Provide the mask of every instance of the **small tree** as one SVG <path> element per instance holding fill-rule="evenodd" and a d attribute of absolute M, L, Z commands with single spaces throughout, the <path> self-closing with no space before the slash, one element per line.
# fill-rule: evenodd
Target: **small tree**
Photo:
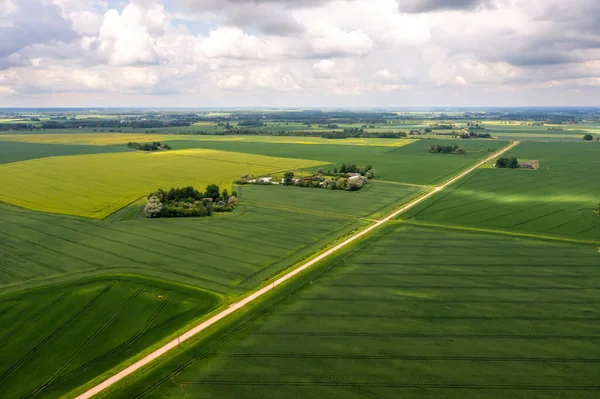
<path fill-rule="evenodd" d="M 593 141 L 593 136 L 590 134 L 585 134 L 583 138 L 583 140 L 588 141 Z"/>
<path fill-rule="evenodd" d="M 145 214 L 147 218 L 149 218 L 158 217 L 163 207 L 162 203 L 158 197 L 153 195 L 147 199 L 147 203 L 145 209 Z"/>
<path fill-rule="evenodd" d="M 227 201 L 229 198 L 229 194 L 227 189 L 224 189 L 221 194 L 221 198 L 223 201 Z"/>
<path fill-rule="evenodd" d="M 347 168 L 346 164 L 342 164 L 339 171 L 341 173 L 345 173 L 347 172 Z"/>
<path fill-rule="evenodd" d="M 233 195 L 228 198 L 227 203 L 228 206 L 236 206 L 238 202 L 238 200 L 235 195 L 234 197 Z"/>
<path fill-rule="evenodd" d="M 294 172 L 290 171 L 284 173 L 284 179 L 283 183 L 284 185 L 288 185 L 292 184 L 292 181 L 294 177 Z"/>
<path fill-rule="evenodd" d="M 220 190 L 219 187 L 215 184 L 214 184 L 207 185 L 205 197 L 212 198 L 214 202 L 215 201 L 219 198 L 220 194 Z"/>
<path fill-rule="evenodd" d="M 318 168 L 317 173 L 319 174 L 323 174 L 323 168 Z"/>
<path fill-rule="evenodd" d="M 508 158 L 500 157 L 502 158 L 497 159 L 495 165 L 498 168 L 505 168 L 508 166 L 508 162 L 509 162 Z"/>
<path fill-rule="evenodd" d="M 340 190 L 344 190 L 346 187 L 347 183 L 347 179 L 341 178 L 335 182 L 335 188 Z"/>
<path fill-rule="evenodd" d="M 508 167 L 511 168 L 519 168 L 519 163 L 517 158 L 515 157 L 511 157 L 509 161 L 509 163 Z"/>

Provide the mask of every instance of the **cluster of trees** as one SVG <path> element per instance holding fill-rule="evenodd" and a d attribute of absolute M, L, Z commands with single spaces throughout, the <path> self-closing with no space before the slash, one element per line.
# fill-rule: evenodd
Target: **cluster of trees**
<path fill-rule="evenodd" d="M 455 128 L 454 124 L 450 123 L 448 124 L 440 123 L 436 123 L 432 125 L 431 125 L 434 129 L 443 130 L 452 130 Z"/>
<path fill-rule="evenodd" d="M 477 121 L 473 122 L 467 122 L 467 126 L 469 129 L 485 129 L 481 121 Z"/>
<path fill-rule="evenodd" d="M 37 125 L 25 123 L 0 123 L 0 131 L 20 130 L 34 130 L 37 126 Z"/>
<path fill-rule="evenodd" d="M 424 128 L 426 129 L 421 129 L 419 130 L 415 129 L 411 129 L 409 133 L 411 135 L 426 135 L 434 133 L 432 132 L 434 131 L 430 128 Z"/>
<path fill-rule="evenodd" d="M 585 134 L 583 138 L 583 140 L 588 141 L 593 141 L 594 138 L 593 138 L 592 134 Z"/>
<path fill-rule="evenodd" d="M 456 154 L 465 154 L 465 152 L 464 148 L 455 144 L 456 145 L 449 145 L 447 146 L 434 144 L 429 146 L 429 152 L 432 153 Z"/>
<path fill-rule="evenodd" d="M 327 177 L 321 174 L 319 174 L 308 177 L 294 178 L 294 172 L 287 172 L 284 174 L 283 185 L 292 185 L 302 187 L 318 188 L 334 190 L 338 190 L 355 191 L 361 189 L 364 185 L 368 183 L 368 177 L 357 174 L 347 175 L 349 174 L 339 174 L 333 177 Z M 369 175 L 374 177 L 374 172 L 371 168 Z"/>
<path fill-rule="evenodd" d="M 521 167 L 520 166 L 520 165 L 517 158 L 515 157 L 509 157 L 511 158 L 505 157 L 500 157 L 496 162 L 495 166 L 498 168 L 512 168 L 512 169 Z"/>
<path fill-rule="evenodd" d="M 487 133 L 479 133 L 471 131 L 468 132 L 470 133 L 465 133 L 461 135 L 461 138 L 465 139 L 476 138 L 492 138 L 491 134 Z"/>
<path fill-rule="evenodd" d="M 255 120 L 244 120 L 239 122 L 238 121 L 238 126 L 249 127 L 262 127 L 266 126 L 266 123 L 261 121 Z"/>
<path fill-rule="evenodd" d="M 126 127 L 133 128 L 160 128 L 175 127 L 190 126 L 192 122 L 188 120 L 177 119 L 169 120 L 147 119 L 120 120 L 116 119 L 94 119 L 69 120 L 63 120 L 59 121 L 55 120 L 51 120 L 38 125 L 39 128 L 44 129 L 66 129 L 89 128 L 122 128 Z"/>
<path fill-rule="evenodd" d="M 346 128 L 341 131 L 325 132 L 321 134 L 321 138 L 332 139 L 359 138 L 400 138 L 407 137 L 407 134 L 404 132 L 376 132 L 370 133 L 366 132 L 363 128 Z"/>
<path fill-rule="evenodd" d="M 339 170 L 339 175 L 352 174 L 358 174 L 366 177 L 370 179 L 374 177 L 375 172 L 371 164 L 364 167 L 357 166 L 356 164 L 342 164 Z M 338 175 L 338 169 L 334 168 L 333 175 Z M 325 174 L 321 168 L 318 171 L 319 174 Z M 326 174 L 331 175 L 328 170 Z"/>
<path fill-rule="evenodd" d="M 161 144 L 160 142 L 144 143 L 141 144 L 136 142 L 129 142 L 128 147 L 132 149 L 144 151 L 154 151 L 165 150 L 169 150 L 172 148 L 167 144 Z"/>
<path fill-rule="evenodd" d="M 211 184 L 206 187 L 206 192 L 200 192 L 192 187 L 176 188 L 172 188 L 167 191 L 160 189 L 150 194 L 147 199 L 147 203 L 145 209 L 145 214 L 147 218 L 170 217 L 197 217 L 210 216 L 215 212 L 229 212 L 233 211 L 238 203 L 237 194 L 234 190 L 230 196 L 226 189 L 221 192 L 219 187 L 215 184 Z"/>
<path fill-rule="evenodd" d="M 396 113 L 388 112 L 358 111 L 336 110 L 313 110 L 291 111 L 283 111 L 253 112 L 243 111 L 231 114 L 231 118 L 237 120 L 246 120 L 259 119 L 277 122 L 292 122 L 307 123 L 316 125 L 339 124 L 365 123 L 370 124 L 381 123 L 385 123 L 387 119 L 397 117 Z"/>

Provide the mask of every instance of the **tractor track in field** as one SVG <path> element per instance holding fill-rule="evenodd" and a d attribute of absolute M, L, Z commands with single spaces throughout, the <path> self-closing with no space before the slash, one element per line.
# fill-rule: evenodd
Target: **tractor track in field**
<path fill-rule="evenodd" d="M 384 218 L 379 220 L 355 233 L 340 243 L 332 247 L 294 269 L 260 289 L 250 294 L 241 300 L 232 304 L 227 308 L 182 334 L 176 338 L 117 373 L 79 395 L 75 399 L 89 399 L 142 368 L 176 347 L 222 320 L 231 314 L 245 307 L 259 298 L 267 294 L 273 290 L 319 262 L 336 253 L 350 244 L 384 225 L 406 211 L 423 202 L 474 171 L 482 165 L 491 160 L 498 157 L 518 145 L 520 141 L 513 141 L 512 143 L 475 164 L 447 181 L 424 194 L 410 201 Z"/>

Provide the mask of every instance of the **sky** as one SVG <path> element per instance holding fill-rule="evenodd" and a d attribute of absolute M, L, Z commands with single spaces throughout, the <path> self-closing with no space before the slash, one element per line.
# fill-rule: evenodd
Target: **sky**
<path fill-rule="evenodd" d="M 0 107 L 400 107 L 433 106 L 600 106 L 600 9 L 596 0 L 0 0 Z"/>

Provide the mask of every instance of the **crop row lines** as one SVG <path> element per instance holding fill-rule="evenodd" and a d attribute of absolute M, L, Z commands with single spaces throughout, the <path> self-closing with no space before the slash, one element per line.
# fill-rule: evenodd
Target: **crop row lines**
<path fill-rule="evenodd" d="M 507 304 L 561 304 L 600 304 L 600 300 L 593 299 L 571 300 L 566 299 L 560 300 L 521 300 L 499 299 L 486 299 L 470 300 L 446 298 L 442 299 L 421 299 L 417 300 L 412 298 L 408 299 L 400 298 L 367 298 L 345 297 L 303 297 L 298 299 L 298 301 L 338 301 L 348 303 L 356 302 L 397 303 L 465 303 L 463 304 L 480 303 Z"/>
<path fill-rule="evenodd" d="M 80 316 L 111 289 L 113 285 L 108 285 L 96 295 L 75 313 L 58 327 L 54 330 L 24 355 L 15 363 L 4 372 L 0 377 L 0 382 L 4 380 L 23 364 L 38 351 Z"/>
<path fill-rule="evenodd" d="M 292 331 L 259 331 L 249 334 L 253 336 L 277 336 L 281 337 L 288 336 L 321 337 L 362 337 L 385 338 L 458 338 L 481 339 L 528 339 L 543 340 L 547 339 L 554 340 L 600 340 L 600 335 L 544 335 L 522 334 L 472 334 L 448 333 L 444 334 L 438 333 L 434 334 L 414 333 L 383 333 L 361 332 L 340 332 Z"/>
<path fill-rule="evenodd" d="M 568 363 L 600 363 L 600 358 L 557 358 L 535 357 L 503 357 L 451 356 L 418 356 L 396 355 L 365 355 L 343 354 L 243 354 L 237 354 L 216 354 L 207 356 L 207 358 L 224 358 L 228 359 L 245 358 L 304 359 L 328 359 L 351 360 L 392 360 L 415 361 L 464 361 L 487 362 L 545 362 Z"/>
<path fill-rule="evenodd" d="M 92 343 L 114 320 L 125 308 L 129 303 L 140 295 L 144 289 L 140 289 L 135 292 L 114 312 L 104 322 L 87 340 L 74 351 L 70 355 L 60 366 L 56 367 L 54 374 L 48 378 L 45 382 L 23 398 L 27 398 L 33 396 L 41 391 L 51 385 L 54 380 L 59 376 L 64 369 L 70 365 L 74 358 Z"/>
<path fill-rule="evenodd" d="M 356 318 L 379 319 L 418 320 L 481 320 L 492 321 L 496 320 L 525 321 L 589 321 L 600 320 L 600 316 L 590 317 L 557 316 L 549 317 L 523 316 L 430 316 L 414 315 L 392 314 L 357 314 L 353 313 L 347 314 L 323 313 L 285 313 L 278 316 L 281 317 L 304 317 L 327 318 Z"/>
<path fill-rule="evenodd" d="M 549 391 L 596 391 L 600 390 L 600 386 L 588 385 L 573 386 L 527 385 L 488 385 L 466 384 L 415 384 L 360 382 L 326 381 L 262 381 L 216 380 L 188 381 L 178 380 L 175 382 L 181 386 L 190 385 L 213 385 L 236 386 L 285 386 L 304 387 L 319 386 L 334 387 L 338 388 L 343 387 L 361 387 L 384 388 L 426 389 L 457 389 L 480 390 L 516 390 Z"/>
<path fill-rule="evenodd" d="M 569 290 L 582 291 L 599 290 L 600 287 L 584 287 L 580 286 L 576 287 L 552 286 L 513 286 L 505 285 L 471 286 L 462 286 L 458 285 L 454 286 L 439 286 L 425 285 L 421 286 L 417 285 L 407 285 L 363 284 L 327 284 L 323 287 L 344 288 L 379 288 L 402 289 L 427 289 L 444 290 L 448 289 L 452 290 L 455 289 L 459 290 L 464 289 L 500 290 L 522 290 L 526 291 L 547 290 Z"/>

